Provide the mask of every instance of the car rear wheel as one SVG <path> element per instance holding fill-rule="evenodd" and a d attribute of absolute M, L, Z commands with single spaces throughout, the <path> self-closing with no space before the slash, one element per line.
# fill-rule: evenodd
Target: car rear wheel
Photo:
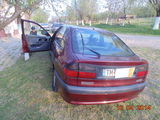
<path fill-rule="evenodd" d="M 53 69 L 53 73 L 52 82 L 52 88 L 54 92 L 58 92 L 57 82 L 57 78 L 55 73 L 55 69 Z"/>

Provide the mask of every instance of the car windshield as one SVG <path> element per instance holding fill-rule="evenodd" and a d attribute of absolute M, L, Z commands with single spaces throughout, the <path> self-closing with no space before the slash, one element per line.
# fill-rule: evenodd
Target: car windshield
<path fill-rule="evenodd" d="M 134 54 L 117 36 L 111 33 L 104 33 L 93 30 L 87 29 L 83 29 L 83 28 L 81 29 L 75 29 L 73 36 L 73 48 L 74 52 L 82 54 L 91 55 L 95 55 L 94 51 L 101 55 L 116 56 L 133 56 Z"/>
<path fill-rule="evenodd" d="M 48 24 L 46 23 L 40 23 L 41 26 L 48 26 Z"/>
<path fill-rule="evenodd" d="M 53 27 L 58 27 L 62 26 L 62 24 L 53 24 Z"/>

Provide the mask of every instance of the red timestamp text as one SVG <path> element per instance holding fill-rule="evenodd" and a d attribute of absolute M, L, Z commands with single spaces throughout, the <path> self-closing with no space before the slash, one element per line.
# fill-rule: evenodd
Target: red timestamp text
<path fill-rule="evenodd" d="M 150 105 L 117 105 L 117 110 L 151 110 L 152 108 L 152 106 Z"/>

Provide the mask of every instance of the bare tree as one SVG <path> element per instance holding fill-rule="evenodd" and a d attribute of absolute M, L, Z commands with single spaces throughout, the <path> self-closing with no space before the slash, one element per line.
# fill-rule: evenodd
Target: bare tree
<path fill-rule="evenodd" d="M 122 8 L 123 4 L 122 6 L 122 0 L 104 0 L 106 1 L 106 5 L 104 5 L 104 6 L 106 10 L 106 23 L 107 25 L 109 20 L 112 16 L 112 13 L 118 14 L 121 10 L 122 12 Z"/>
<path fill-rule="evenodd" d="M 65 12 L 64 11 L 63 7 L 69 6 L 70 7 L 66 1 L 64 0 L 44 0 L 44 4 L 47 5 L 45 6 L 51 8 L 52 10 L 55 14 L 58 19 L 57 18 L 58 22 L 61 21 L 61 16 L 63 16 Z"/>
<path fill-rule="evenodd" d="M 97 10 L 97 0 L 88 0 L 88 8 L 85 9 L 89 10 L 87 12 L 87 16 L 89 21 L 89 25 L 92 26 L 92 19 L 94 14 L 96 14 Z"/>
<path fill-rule="evenodd" d="M 106 1 L 106 5 L 103 6 L 107 9 L 106 12 L 106 25 L 108 22 L 110 17 L 112 17 L 113 13 L 118 17 L 116 18 L 120 17 L 123 17 L 124 19 L 125 20 L 126 20 L 126 18 L 128 11 L 135 2 L 139 0 L 104 0 Z M 125 22 L 125 21 L 123 21 L 123 26 Z"/>
<path fill-rule="evenodd" d="M 79 24 L 79 20 L 80 12 L 77 6 L 77 0 L 74 0 L 73 7 L 75 11 L 76 15 L 76 20 L 77 18 L 76 23 L 78 26 Z"/>
<path fill-rule="evenodd" d="M 156 12 L 156 18 L 153 28 L 155 30 L 159 29 L 160 21 L 160 0 L 149 0 L 149 2 L 155 10 Z"/>
<path fill-rule="evenodd" d="M 97 0 L 73 0 L 72 3 L 72 5 L 70 7 L 70 11 L 68 10 L 67 12 L 71 12 L 66 14 L 69 15 L 71 14 L 76 18 L 77 22 L 77 26 L 79 23 L 78 21 L 80 20 L 82 25 L 84 25 L 86 20 L 88 20 L 90 25 L 91 25 L 93 16 L 97 11 Z M 74 11 L 71 11 L 72 10 Z"/>
<path fill-rule="evenodd" d="M 22 0 L 5 0 L 3 1 L 4 3 L 0 5 L 0 30 L 4 29 L 4 27 L 5 27 L 21 15 L 21 13 L 22 13 L 35 6 L 39 4 L 42 0 L 24 0 L 26 1 Z"/>
<path fill-rule="evenodd" d="M 89 1 L 83 0 L 78 0 L 77 3 L 77 12 L 81 21 L 81 24 L 84 25 L 84 21 L 87 14 L 87 6 L 88 8 L 87 3 Z"/>
<path fill-rule="evenodd" d="M 69 22 L 70 24 L 71 22 L 72 21 L 76 21 L 77 20 L 76 13 L 75 9 L 71 7 L 67 7 L 66 10 L 66 15 L 67 19 Z M 78 26 L 78 21 L 77 24 Z"/>

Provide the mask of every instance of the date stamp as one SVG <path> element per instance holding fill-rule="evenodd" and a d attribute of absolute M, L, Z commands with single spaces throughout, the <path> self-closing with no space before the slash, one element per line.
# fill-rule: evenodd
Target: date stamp
<path fill-rule="evenodd" d="M 125 105 L 127 106 L 123 105 L 117 105 L 117 110 L 151 110 L 152 108 L 152 106 L 150 105 Z"/>

